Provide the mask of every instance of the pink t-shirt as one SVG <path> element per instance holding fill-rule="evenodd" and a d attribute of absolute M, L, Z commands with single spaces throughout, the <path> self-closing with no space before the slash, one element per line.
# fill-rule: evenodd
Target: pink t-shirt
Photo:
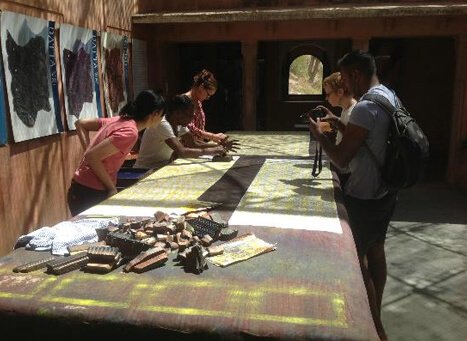
<path fill-rule="evenodd" d="M 138 129 L 135 121 L 131 119 L 123 119 L 118 116 L 110 118 L 102 118 L 98 120 L 100 128 L 92 140 L 87 150 L 97 145 L 107 138 L 109 138 L 111 143 L 120 151 L 104 159 L 103 164 L 115 185 L 117 180 L 117 173 L 124 162 L 126 156 L 131 150 L 138 138 Z M 77 182 L 88 187 L 99 190 L 107 190 L 95 174 L 84 158 L 75 172 L 73 179 Z"/>

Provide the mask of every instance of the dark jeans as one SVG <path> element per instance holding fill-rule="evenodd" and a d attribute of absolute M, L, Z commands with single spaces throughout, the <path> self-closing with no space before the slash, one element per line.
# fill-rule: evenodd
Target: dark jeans
<path fill-rule="evenodd" d="M 390 221 L 395 209 L 397 198 L 397 192 L 390 192 L 381 199 L 374 199 L 366 200 L 360 199 L 346 195 L 344 197 L 345 204 L 349 219 L 349 223 L 353 234 L 359 256 L 363 256 L 373 244 L 380 242 L 384 242 Z"/>
<path fill-rule="evenodd" d="M 68 191 L 68 203 L 71 214 L 75 216 L 89 208 L 96 205 L 108 197 L 108 191 L 104 190 L 97 190 L 87 187 L 76 182 L 73 179 L 71 185 Z"/>

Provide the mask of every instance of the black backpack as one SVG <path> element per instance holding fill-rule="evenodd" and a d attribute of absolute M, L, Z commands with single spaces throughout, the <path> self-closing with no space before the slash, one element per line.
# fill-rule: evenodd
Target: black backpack
<path fill-rule="evenodd" d="M 429 157 L 429 143 L 427 138 L 412 116 L 401 104 L 396 96 L 397 108 L 392 105 L 384 96 L 376 94 L 365 94 L 361 99 L 372 101 L 381 107 L 391 119 L 387 141 L 387 147 L 384 165 L 381 165 L 372 151 L 368 149 L 373 160 L 377 164 L 382 176 L 383 180 L 391 190 L 396 190 L 410 187 L 419 181 L 422 176 Z"/>

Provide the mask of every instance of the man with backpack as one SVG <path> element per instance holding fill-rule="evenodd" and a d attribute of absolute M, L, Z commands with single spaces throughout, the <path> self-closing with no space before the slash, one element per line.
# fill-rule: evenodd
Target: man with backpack
<path fill-rule="evenodd" d="M 370 307 L 375 325 L 381 340 L 387 339 L 381 320 L 381 304 L 387 275 L 384 246 L 387 229 L 395 208 L 397 191 L 389 189 L 382 177 L 380 165 L 384 165 L 389 131 L 393 123 L 391 118 L 381 106 L 372 101 L 361 98 L 366 94 L 376 94 L 382 96 L 391 104 L 397 108 L 400 104 L 395 94 L 379 82 L 376 73 L 376 67 L 374 57 L 368 53 L 360 51 L 352 51 L 341 58 L 338 64 L 345 87 L 359 99 L 352 112 L 340 143 L 336 145 L 327 139 L 320 129 L 318 118 L 315 122 L 310 116 L 310 131 L 332 161 L 340 167 L 350 166 L 351 175 L 343 189 L 346 209 L 356 245 L 363 277 L 367 291 Z"/>

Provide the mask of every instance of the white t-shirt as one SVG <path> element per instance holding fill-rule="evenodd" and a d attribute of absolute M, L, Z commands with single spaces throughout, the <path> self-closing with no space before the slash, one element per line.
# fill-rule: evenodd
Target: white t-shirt
<path fill-rule="evenodd" d="M 352 109 L 354 108 L 357 102 L 356 102 L 349 107 L 350 108 L 344 109 L 342 110 L 341 115 L 339 120 L 345 125 L 347 125 L 348 122 L 351 114 Z M 339 144 L 342 140 L 342 133 L 339 131 L 338 130 L 336 137 L 336 144 Z"/>
<path fill-rule="evenodd" d="M 167 145 L 166 140 L 172 138 L 177 138 L 189 132 L 187 128 L 182 126 L 177 126 L 177 134 L 173 131 L 172 127 L 165 117 L 164 117 L 159 125 L 147 128 L 143 134 L 138 157 L 133 167 L 136 168 L 146 168 L 148 169 L 153 168 L 161 164 L 161 162 L 167 162 L 170 158 L 173 152 L 173 150 Z"/>

